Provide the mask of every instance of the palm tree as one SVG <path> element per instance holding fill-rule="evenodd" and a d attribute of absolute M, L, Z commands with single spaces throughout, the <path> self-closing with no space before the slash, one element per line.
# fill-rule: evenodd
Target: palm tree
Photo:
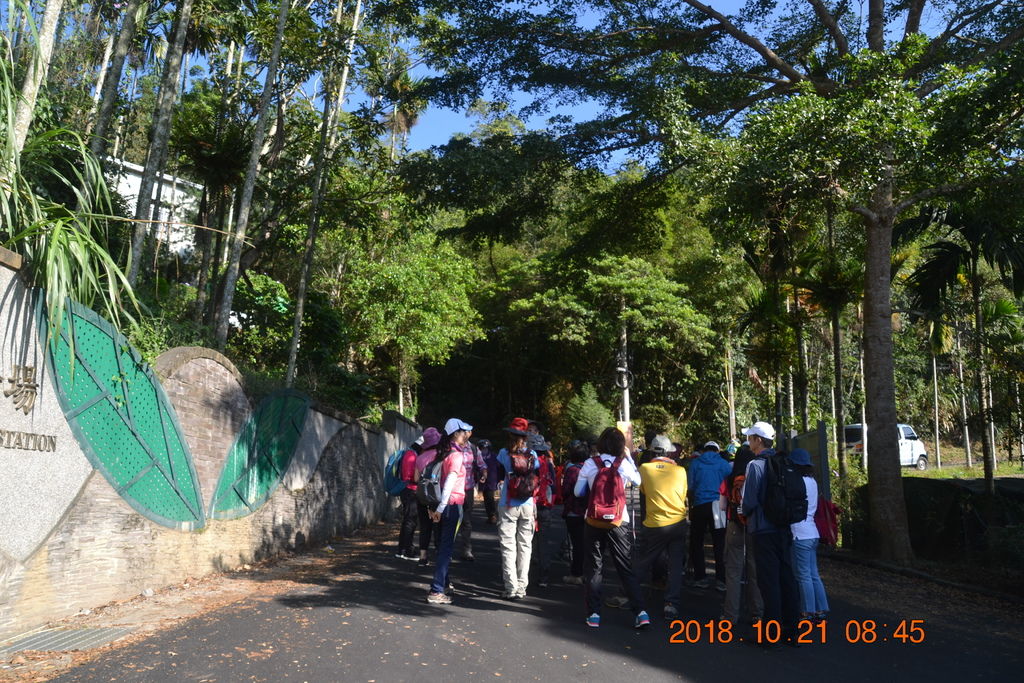
<path fill-rule="evenodd" d="M 948 306 L 951 294 L 962 278 L 966 279 L 971 299 L 973 318 L 972 350 L 977 367 L 976 386 L 984 427 L 982 434 L 984 473 L 987 492 L 994 494 L 995 445 L 992 438 L 992 412 L 982 296 L 983 280 L 982 263 L 1001 272 L 1017 297 L 1024 295 L 1024 236 L 1019 215 L 991 198 L 976 198 L 956 205 L 944 212 L 931 212 L 901 225 L 898 238 L 904 240 L 919 234 L 930 225 L 937 225 L 945 234 L 925 248 L 927 258 L 908 279 L 908 286 L 915 307 L 925 311 L 940 311 Z"/>

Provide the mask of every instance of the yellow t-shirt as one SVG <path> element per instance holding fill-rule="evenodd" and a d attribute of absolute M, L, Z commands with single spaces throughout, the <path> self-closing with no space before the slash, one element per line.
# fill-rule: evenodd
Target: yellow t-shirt
<path fill-rule="evenodd" d="M 657 459 L 640 466 L 641 491 L 645 497 L 646 509 L 646 516 L 643 522 L 644 526 L 653 528 L 666 526 L 677 523 L 686 519 L 687 509 L 687 474 L 684 468 L 670 461 Z"/>

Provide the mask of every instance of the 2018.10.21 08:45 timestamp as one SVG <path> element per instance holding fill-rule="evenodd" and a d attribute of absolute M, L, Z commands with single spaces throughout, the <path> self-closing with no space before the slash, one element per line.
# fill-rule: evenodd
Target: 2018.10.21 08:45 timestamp
<path fill-rule="evenodd" d="M 774 620 L 754 622 L 752 634 L 745 638 L 734 633 L 731 622 L 723 620 L 711 620 L 704 622 L 696 620 L 673 620 L 670 624 L 671 632 L 669 642 L 677 644 L 718 643 L 723 644 L 750 640 L 758 644 L 772 644 L 785 642 L 780 623 Z M 920 644 L 925 641 L 924 620 L 919 619 L 894 621 L 889 623 L 864 618 L 864 620 L 846 620 L 840 642 L 868 645 L 878 643 Z M 823 644 L 828 642 L 829 621 L 799 621 L 795 642 L 799 644 Z"/>

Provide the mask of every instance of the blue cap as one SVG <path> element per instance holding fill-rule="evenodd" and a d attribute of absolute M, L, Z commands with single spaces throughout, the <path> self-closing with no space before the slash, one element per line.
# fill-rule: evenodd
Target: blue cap
<path fill-rule="evenodd" d="M 793 463 L 799 465 L 810 465 L 811 461 L 811 456 L 807 450 L 800 448 L 795 448 L 789 455 L 789 460 Z"/>
<path fill-rule="evenodd" d="M 460 430 L 469 431 L 473 430 L 473 426 L 457 418 L 450 418 L 446 423 L 444 429 L 445 433 L 449 436 Z"/>

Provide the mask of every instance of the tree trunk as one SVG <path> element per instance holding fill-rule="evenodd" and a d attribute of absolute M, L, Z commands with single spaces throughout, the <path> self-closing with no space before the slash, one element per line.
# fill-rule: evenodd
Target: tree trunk
<path fill-rule="evenodd" d="M 964 377 L 959 331 L 955 333 L 955 340 L 957 356 L 957 364 L 961 411 L 962 428 L 966 459 L 966 466 L 969 468 L 973 467 L 970 435 L 968 423 L 968 418 L 966 385 Z"/>
<path fill-rule="evenodd" d="M 831 311 L 833 370 L 833 395 L 835 431 L 835 444 L 838 461 L 839 475 L 844 478 L 847 474 L 847 460 L 845 444 L 845 422 L 843 402 L 842 379 L 842 361 L 840 311 L 838 307 Z"/>
<path fill-rule="evenodd" d="M 990 403 L 990 392 L 984 341 L 984 322 L 981 307 L 981 288 L 977 257 L 972 254 L 971 275 L 971 290 L 974 319 L 974 354 L 978 367 L 976 377 L 976 382 L 982 419 L 982 439 L 984 480 L 986 492 L 993 496 L 995 492 L 994 479 L 994 446 L 991 429 L 992 411 Z"/>
<path fill-rule="evenodd" d="M 100 94 L 100 102 L 89 143 L 90 149 L 95 156 L 101 156 L 106 147 L 106 135 L 117 100 L 118 89 L 127 55 L 131 48 L 137 27 L 137 14 L 143 0 L 129 0 L 112 54 L 112 60 L 105 72 Z"/>
<path fill-rule="evenodd" d="M 21 90 L 21 96 L 17 103 L 11 137 L 11 145 L 15 159 L 19 155 L 25 144 L 34 114 L 35 105 L 40 87 L 45 82 L 53 51 L 57 25 L 63 6 L 63 0 L 47 0 L 38 32 L 38 41 L 35 52 L 30 59 Z M 26 12 L 31 10 L 26 6 Z"/>
<path fill-rule="evenodd" d="M 867 423 L 871 433 L 868 474 L 868 490 L 872 538 L 875 549 L 882 558 L 904 566 L 910 564 L 913 558 L 909 535 L 898 448 L 895 400 L 891 294 L 891 254 L 892 232 L 895 215 L 890 186 L 883 182 L 876 190 L 872 208 L 873 217 L 865 219 L 867 233 L 864 314 L 864 357 Z"/>
<path fill-rule="evenodd" d="M 808 384 L 807 353 L 803 322 L 801 315 L 801 307 L 798 292 L 794 289 L 793 298 L 798 359 L 796 382 L 801 423 L 801 434 L 809 433 L 808 408 Z"/>
<path fill-rule="evenodd" d="M 249 217 L 261 152 L 266 134 L 266 124 L 277 77 L 278 67 L 290 3 L 285 0 L 280 3 L 274 43 L 261 98 L 258 116 L 239 207 L 239 211 L 232 240 L 230 256 L 224 280 L 224 289 L 218 312 L 215 339 L 218 349 L 223 350 L 226 343 L 230 315 L 236 283 L 239 273 L 240 258 L 248 227 Z"/>
<path fill-rule="evenodd" d="M 934 424 L 934 434 L 936 461 L 936 467 L 941 469 L 941 454 L 940 433 L 939 410 L 939 398 L 937 368 L 937 359 L 934 350 L 932 350 L 933 388 Z"/>
<path fill-rule="evenodd" d="M 725 368 L 727 387 L 727 396 L 729 420 L 730 440 L 735 442 L 738 433 L 735 406 L 735 391 L 732 362 L 731 343 L 726 337 L 726 347 Z"/>
<path fill-rule="evenodd" d="M 181 0 L 173 31 L 173 37 L 164 66 L 148 152 L 141 180 L 135 215 L 136 220 L 144 221 L 136 224 L 133 235 L 130 256 L 130 265 L 127 278 L 130 285 L 134 286 L 137 279 L 141 260 L 142 245 L 149 228 L 147 221 L 151 219 L 153 187 L 165 160 L 173 115 L 175 107 L 185 40 L 194 0 Z"/>

